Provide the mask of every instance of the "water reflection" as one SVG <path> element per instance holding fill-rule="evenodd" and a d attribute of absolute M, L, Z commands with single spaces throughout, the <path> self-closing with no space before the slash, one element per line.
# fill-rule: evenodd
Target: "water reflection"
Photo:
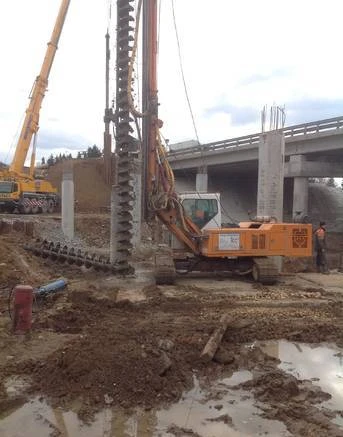
<path fill-rule="evenodd" d="M 327 345 L 313 345 L 298 343 L 292 343 L 285 340 L 280 341 L 272 341 L 260 343 L 261 349 L 269 355 L 280 359 L 281 363 L 278 367 L 300 379 L 305 379 L 312 380 L 314 384 L 319 386 L 322 390 L 331 394 L 332 398 L 321 405 L 334 410 L 343 408 L 343 355 L 341 350 L 335 346 Z"/>
<path fill-rule="evenodd" d="M 137 410 L 129 415 L 121 410 L 108 408 L 96 414 L 93 422 L 88 425 L 82 423 L 73 411 L 64 411 L 60 409 L 53 409 L 36 398 L 0 420 L 0 437 L 57 437 L 164 437 L 176 435 L 168 431 L 173 424 L 178 429 L 190 430 L 204 437 L 243 437 L 265 435 L 272 437 L 286 436 L 290 435 L 283 423 L 262 418 L 262 412 L 256 405 L 252 393 L 241 389 L 232 389 L 236 385 L 252 379 L 252 372 L 241 370 L 228 377 L 213 383 L 210 388 L 203 389 L 197 378 L 194 378 L 194 386 L 192 390 L 185 392 L 181 400 L 167 409 L 163 409 L 147 411 Z M 343 366 L 342 353 L 336 348 L 324 345 L 314 346 L 283 341 L 271 341 L 258 344 L 266 353 L 281 360 L 279 367 L 301 379 L 309 379 L 323 390 L 331 394 L 332 398 L 321 405 L 334 410 L 341 409 L 343 405 Z M 343 419 L 338 416 L 333 422 L 343 426 Z"/>
<path fill-rule="evenodd" d="M 64 412 L 60 409 L 53 409 L 44 402 L 34 399 L 5 418 L 0 423 L 0 436 L 5 437 L 51 437 L 55 436 L 72 437 L 146 437 L 175 436 L 167 431 L 172 425 L 178 429 L 190 430 L 204 437 L 239 437 L 262 435 L 266 433 L 270 436 L 289 436 L 285 426 L 280 422 L 263 419 L 260 415 L 261 410 L 254 406 L 254 399 L 249 392 L 242 390 L 231 390 L 230 386 L 250 378 L 245 372 L 236 372 L 232 377 L 215 383 L 210 390 L 202 390 L 197 379 L 193 389 L 185 393 L 181 401 L 167 409 L 163 409 L 155 411 L 144 411 L 138 410 L 133 414 L 129 416 L 122 411 L 114 409 L 107 409 L 95 415 L 94 421 L 88 425 L 83 424 L 73 411 Z"/>

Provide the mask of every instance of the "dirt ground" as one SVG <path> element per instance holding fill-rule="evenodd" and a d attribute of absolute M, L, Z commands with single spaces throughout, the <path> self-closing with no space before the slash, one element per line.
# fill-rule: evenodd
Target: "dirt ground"
<path fill-rule="evenodd" d="M 181 399 L 185 391 L 192 388 L 196 374 L 202 385 L 210 389 L 214 380 L 240 369 L 251 370 L 254 374 L 254 378 L 237 386 L 250 391 L 257 402 L 263 402 L 265 406 L 264 417 L 284 423 L 290 433 L 301 436 L 343 436 L 343 429 L 332 421 L 334 416 L 343 414 L 343 409 L 333 412 L 319 407 L 320 403 L 332 396 L 312 384 L 288 374 L 278 367 L 279 360 L 268 355 L 258 345 L 259 341 L 283 339 L 311 344 L 328 343 L 343 347 L 343 274 L 335 272 L 327 276 L 307 272 L 298 274 L 289 272 L 282 275 L 277 285 L 268 287 L 253 283 L 250 279 L 240 280 L 220 276 L 179 278 L 175 286 L 156 287 L 149 272 L 149 259 L 136 262 L 136 276 L 132 278 L 118 278 L 93 271 L 60 264 L 34 257 L 22 248 L 22 236 L 13 233 L 1 237 L 0 256 L 0 382 L 0 417 L 36 395 L 44 397 L 50 404 L 67 410 L 78 405 L 77 411 L 81 419 L 92 422 L 95 413 L 109 405 L 129 410 L 139 407 L 146 411 L 162 406 L 167 406 Z M 16 283 L 28 283 L 36 287 L 59 277 L 67 278 L 69 284 L 67 289 L 34 304 L 33 327 L 30 337 L 14 336 L 11 331 L 11 323 L 8 313 L 8 293 Z M 87 244 L 103 245 L 108 233 L 107 218 L 95 222 L 85 216 L 77 221 L 77 231 L 88 238 Z M 210 363 L 201 362 L 199 355 L 224 314 L 229 314 L 232 319 L 214 358 Z M 27 382 L 25 389 L 10 397 L 4 381 L 18 376 Z M 176 426 L 169 431 L 171 435 L 199 435 L 180 430 Z"/>

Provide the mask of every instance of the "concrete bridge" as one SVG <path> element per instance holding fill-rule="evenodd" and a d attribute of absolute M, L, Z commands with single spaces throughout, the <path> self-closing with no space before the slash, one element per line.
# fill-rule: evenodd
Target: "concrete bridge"
<path fill-rule="evenodd" d="M 329 177 L 343 177 L 343 117 L 338 117 L 285 127 L 283 130 L 285 138 L 285 187 L 293 192 L 293 202 L 292 209 L 294 215 L 294 211 L 308 212 L 308 177 L 320 178 Z M 229 184 L 244 180 L 256 180 L 258 172 L 258 147 L 262 133 L 251 135 L 174 150 L 172 144 L 168 157 L 178 180 L 193 178 L 196 183 L 195 188 L 199 191 L 207 190 L 207 177 L 216 185 L 215 180 L 227 180 Z"/>

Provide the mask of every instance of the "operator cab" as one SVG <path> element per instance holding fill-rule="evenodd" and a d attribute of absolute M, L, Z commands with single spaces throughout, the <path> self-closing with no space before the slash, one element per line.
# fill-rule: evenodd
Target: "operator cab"
<path fill-rule="evenodd" d="M 193 192 L 191 193 L 185 193 L 178 195 L 183 206 L 185 213 L 192 221 L 192 222 L 198 226 L 200 230 L 211 229 L 217 229 L 221 228 L 221 214 L 220 193 L 203 193 Z M 173 249 L 183 249 L 184 245 L 178 241 L 176 237 L 172 234 L 168 233 L 170 237 L 164 240 L 169 243 Z"/>
<path fill-rule="evenodd" d="M 220 193 L 184 193 L 179 196 L 185 211 L 186 215 L 190 217 L 193 222 L 198 226 L 200 230 L 221 228 L 221 218 L 220 197 Z"/>
<path fill-rule="evenodd" d="M 206 227 L 219 227 L 219 225 L 216 221 L 218 214 L 219 209 L 218 202 L 217 198 L 185 198 L 182 202 L 186 215 L 191 218 L 191 219 L 200 229 L 204 229 Z"/>
<path fill-rule="evenodd" d="M 4 181 L 0 181 L 0 195 L 5 194 L 9 194 L 13 193 L 18 192 L 18 185 L 16 182 Z"/>

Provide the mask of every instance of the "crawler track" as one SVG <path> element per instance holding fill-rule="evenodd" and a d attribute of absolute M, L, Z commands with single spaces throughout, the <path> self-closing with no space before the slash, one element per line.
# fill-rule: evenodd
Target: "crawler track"
<path fill-rule="evenodd" d="M 157 285 L 170 285 L 174 284 L 175 280 L 176 274 L 172 251 L 169 247 L 159 247 L 155 254 L 154 270 L 154 274 L 155 280 Z"/>
<path fill-rule="evenodd" d="M 277 282 L 279 276 L 279 272 L 278 268 L 273 260 L 269 258 L 265 257 L 259 257 L 253 259 L 254 263 L 253 268 L 253 276 L 256 282 L 259 282 L 266 285 L 271 285 Z"/>

